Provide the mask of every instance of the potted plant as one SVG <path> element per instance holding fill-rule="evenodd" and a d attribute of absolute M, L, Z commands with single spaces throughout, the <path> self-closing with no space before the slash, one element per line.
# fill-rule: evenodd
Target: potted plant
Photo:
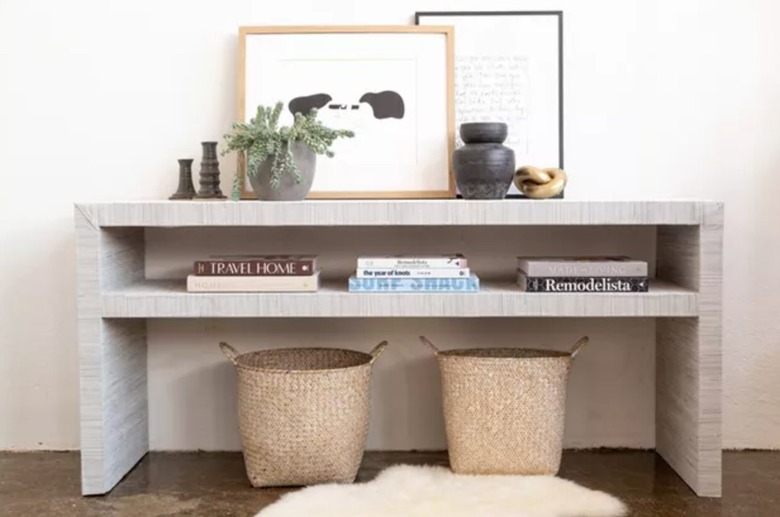
<path fill-rule="evenodd" d="M 333 152 L 329 149 L 336 139 L 345 137 L 350 138 L 355 135 L 353 131 L 330 129 L 317 120 L 317 110 L 313 109 L 307 114 L 296 113 L 293 124 L 289 126 L 278 126 L 283 104 L 279 101 L 274 108 L 258 106 L 256 116 L 247 123 L 233 123 L 232 132 L 225 135 L 227 147 L 225 152 L 234 151 L 245 154 L 248 174 L 252 186 L 259 199 L 288 201 L 304 199 L 311 188 L 316 165 L 316 154 L 322 154 L 332 158 Z M 234 180 L 232 196 L 235 201 L 240 197 L 242 179 L 238 173 Z"/>

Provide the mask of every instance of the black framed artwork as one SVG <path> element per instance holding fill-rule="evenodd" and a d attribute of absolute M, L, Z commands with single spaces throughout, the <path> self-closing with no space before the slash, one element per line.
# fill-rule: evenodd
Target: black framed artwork
<path fill-rule="evenodd" d="M 455 111 L 456 127 L 465 122 L 501 121 L 508 123 L 509 133 L 505 144 L 514 150 L 518 168 L 525 165 L 564 168 L 563 81 L 563 11 L 495 11 L 457 12 L 437 11 L 415 13 L 416 25 L 449 25 L 455 27 Z M 512 184 L 507 197 L 524 197 Z"/>

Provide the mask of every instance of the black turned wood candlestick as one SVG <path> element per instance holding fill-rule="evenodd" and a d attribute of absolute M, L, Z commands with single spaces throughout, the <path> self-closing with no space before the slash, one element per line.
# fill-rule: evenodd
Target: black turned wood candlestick
<path fill-rule="evenodd" d="M 172 200 L 191 199 L 197 195 L 196 191 L 193 185 L 192 174 L 192 167 L 193 159 L 179 159 L 179 182 L 177 191 L 168 198 Z"/>
<path fill-rule="evenodd" d="M 203 155 L 202 157 L 199 181 L 200 189 L 195 197 L 201 199 L 224 199 L 227 197 L 220 191 L 220 177 L 219 164 L 216 150 L 217 142 L 202 142 Z"/>

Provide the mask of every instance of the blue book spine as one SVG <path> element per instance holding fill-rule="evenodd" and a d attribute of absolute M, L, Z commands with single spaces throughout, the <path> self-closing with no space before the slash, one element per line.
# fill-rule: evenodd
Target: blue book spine
<path fill-rule="evenodd" d="M 479 278 L 472 275 L 467 278 L 359 278 L 355 276 L 350 277 L 348 287 L 349 292 L 392 292 L 429 293 L 433 292 L 448 293 L 470 293 L 479 292 Z"/>

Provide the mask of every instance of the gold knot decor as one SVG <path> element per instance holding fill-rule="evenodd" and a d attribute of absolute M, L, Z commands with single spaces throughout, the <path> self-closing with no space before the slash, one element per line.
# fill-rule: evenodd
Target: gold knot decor
<path fill-rule="evenodd" d="M 567 176 L 564 170 L 556 168 L 539 168 L 531 166 L 525 166 L 517 170 L 515 174 L 514 182 L 519 191 L 529 198 L 538 199 L 545 199 L 557 196 L 563 191 L 567 181 Z"/>

